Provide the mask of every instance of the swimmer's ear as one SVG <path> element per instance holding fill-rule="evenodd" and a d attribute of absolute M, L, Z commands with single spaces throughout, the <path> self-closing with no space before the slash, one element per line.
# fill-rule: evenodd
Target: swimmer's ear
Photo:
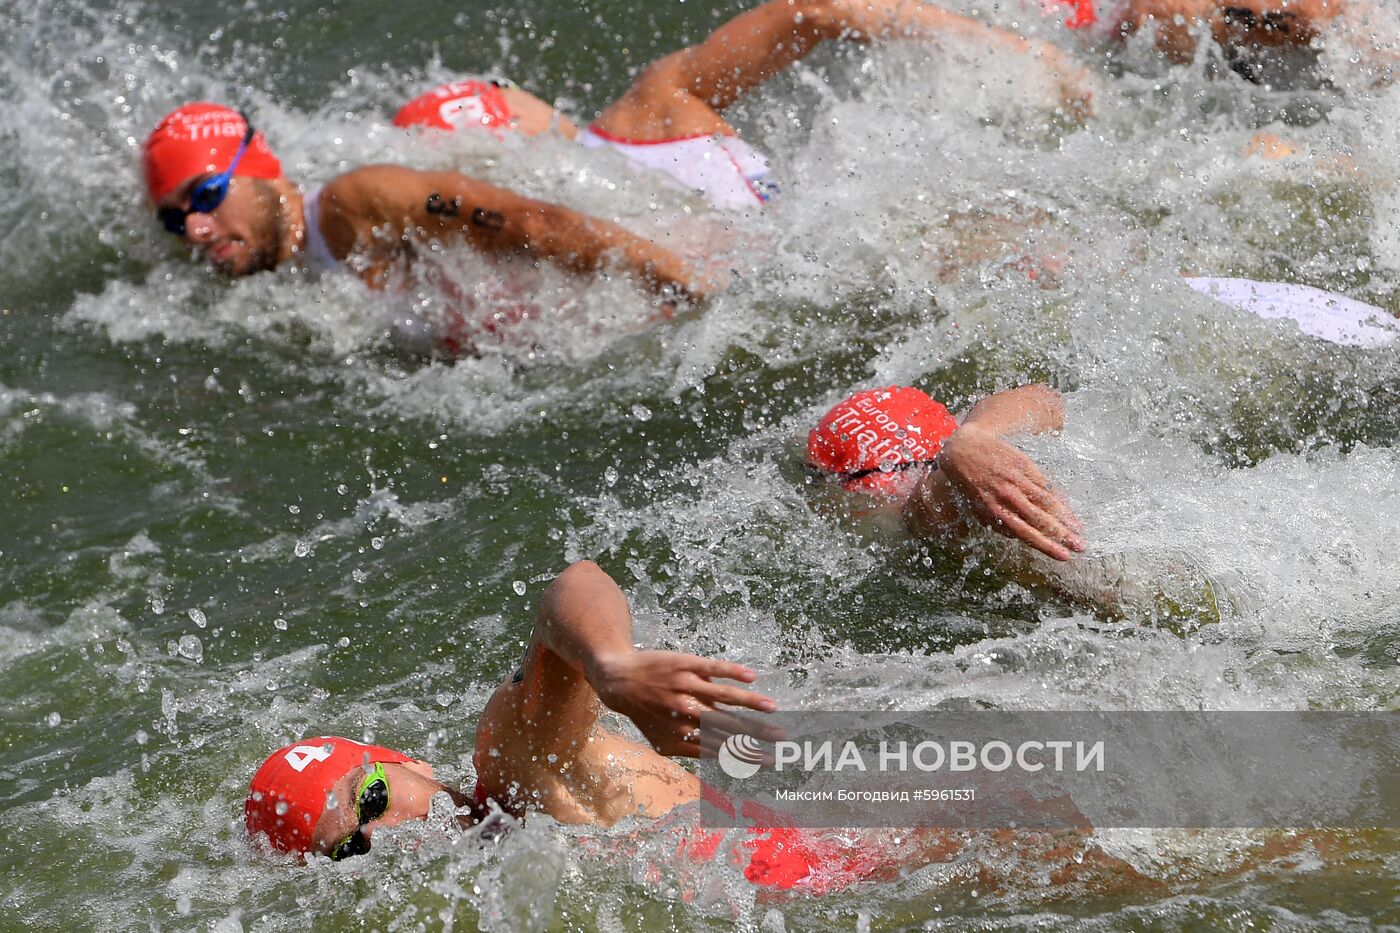
<path fill-rule="evenodd" d="M 434 779 L 434 773 L 432 765 L 425 761 L 410 758 L 407 762 L 401 762 L 402 766 L 428 779 Z"/>

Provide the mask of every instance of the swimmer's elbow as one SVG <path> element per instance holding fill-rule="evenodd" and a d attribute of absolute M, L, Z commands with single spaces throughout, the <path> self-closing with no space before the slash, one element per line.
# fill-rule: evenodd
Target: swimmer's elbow
<path fill-rule="evenodd" d="M 600 576 L 606 577 L 607 575 L 598 564 L 591 560 L 581 559 L 570 564 L 553 583 L 558 584 L 563 583 L 568 584 L 578 580 L 595 579 Z"/>
<path fill-rule="evenodd" d="M 542 613 L 546 615 L 558 611 L 568 606 L 578 599 L 586 599 L 600 587 L 616 588 L 616 584 L 608 574 L 595 562 L 584 559 L 570 564 L 546 589 L 541 602 Z"/>
<path fill-rule="evenodd" d="M 1062 432 L 1064 425 L 1064 408 L 1062 395 L 1055 389 L 1045 384 L 1037 383 L 1024 387 L 1033 401 L 1033 408 L 1037 416 L 1037 429 L 1041 432 Z"/>
<path fill-rule="evenodd" d="M 602 573 L 601 568 L 591 560 L 580 560 L 572 563 L 561 572 L 550 584 L 546 589 L 544 594 L 546 601 L 558 598 L 562 594 L 595 576 Z"/>

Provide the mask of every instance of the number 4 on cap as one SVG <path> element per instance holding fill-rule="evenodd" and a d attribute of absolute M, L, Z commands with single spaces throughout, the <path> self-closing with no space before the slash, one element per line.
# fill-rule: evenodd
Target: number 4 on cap
<path fill-rule="evenodd" d="M 310 763 L 323 761 L 330 757 L 331 752 L 324 747 L 318 746 L 299 745 L 287 752 L 284 759 L 296 772 L 301 773 Z"/>

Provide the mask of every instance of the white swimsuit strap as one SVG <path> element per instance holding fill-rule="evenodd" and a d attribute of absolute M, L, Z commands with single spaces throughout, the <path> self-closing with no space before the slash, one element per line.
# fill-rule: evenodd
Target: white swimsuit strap
<path fill-rule="evenodd" d="M 341 264 L 329 249 L 320 226 L 321 207 L 319 201 L 322 189 L 317 188 L 305 193 L 303 197 L 303 212 L 305 225 L 303 253 L 309 267 L 317 271 L 324 271 L 339 268 Z"/>

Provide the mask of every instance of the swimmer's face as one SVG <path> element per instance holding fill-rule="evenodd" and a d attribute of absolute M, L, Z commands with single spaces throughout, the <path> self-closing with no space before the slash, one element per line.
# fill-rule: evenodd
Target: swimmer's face
<path fill-rule="evenodd" d="M 1213 35 L 1218 43 L 1230 49 L 1275 48 L 1291 46 L 1300 47 L 1309 45 L 1341 12 L 1343 0 L 1220 0 L 1212 22 Z"/>
<path fill-rule="evenodd" d="M 207 262 L 226 274 L 240 276 L 273 268 L 276 264 L 282 229 L 279 195 L 275 187 L 263 179 L 244 177 L 233 177 L 225 200 L 208 213 L 192 212 L 186 215 L 184 241 L 198 250 Z M 159 202 L 157 208 L 188 209 L 191 194 L 200 183 L 211 177 L 211 173 L 191 177 Z"/>
<path fill-rule="evenodd" d="M 922 478 L 927 474 L 929 465 L 922 463 L 910 463 L 889 471 L 874 471 L 853 475 L 834 474 L 809 464 L 808 468 L 814 474 L 849 492 L 869 497 L 872 503 L 902 505 L 914 492 Z"/>
<path fill-rule="evenodd" d="M 365 774 L 363 767 L 355 766 L 331 787 L 336 806 L 327 806 L 313 832 L 313 851 L 326 855 L 357 831 L 370 843 L 375 830 L 428 817 L 432 796 L 446 791 L 459 805 L 466 802 L 461 796 L 434 778 L 432 766 L 422 761 L 413 760 L 402 763 L 386 763 L 382 765 L 389 789 L 389 803 L 382 816 L 360 827 L 358 820 L 354 795 Z"/>

